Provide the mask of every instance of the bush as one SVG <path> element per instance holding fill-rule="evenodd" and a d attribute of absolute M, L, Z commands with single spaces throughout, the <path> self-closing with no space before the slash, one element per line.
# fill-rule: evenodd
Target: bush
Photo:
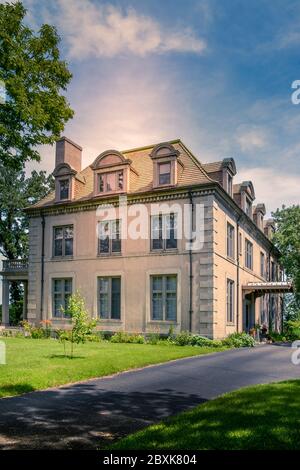
<path fill-rule="evenodd" d="M 267 336 L 267 338 L 273 342 L 283 342 L 287 341 L 286 335 L 275 332 L 270 332 Z"/>
<path fill-rule="evenodd" d="M 149 333 L 147 336 L 147 343 L 152 344 L 150 345 L 155 345 L 159 343 L 160 339 L 160 335 L 157 333 Z"/>
<path fill-rule="evenodd" d="M 190 333 L 186 331 L 183 331 L 178 334 L 172 339 L 171 338 L 171 342 L 179 346 L 191 345 L 192 337 L 193 337 Z"/>
<path fill-rule="evenodd" d="M 223 346 L 222 341 L 218 340 L 212 340 L 206 337 L 199 335 L 194 335 L 191 340 L 191 344 L 195 346 L 206 347 L 221 347 Z"/>
<path fill-rule="evenodd" d="M 285 329 L 286 333 L 285 333 L 289 340 L 290 339 L 292 341 L 299 339 L 300 339 L 300 320 L 290 320 L 285 323 Z"/>
<path fill-rule="evenodd" d="M 130 343 L 141 344 L 145 343 L 145 339 L 144 336 L 137 334 L 131 334 L 124 332 L 117 332 L 112 336 L 110 341 L 114 343 Z"/>
<path fill-rule="evenodd" d="M 233 333 L 223 340 L 222 339 L 222 344 L 226 346 L 237 348 L 242 347 L 254 347 L 255 345 L 255 339 L 247 333 L 243 332 L 244 333 Z"/>

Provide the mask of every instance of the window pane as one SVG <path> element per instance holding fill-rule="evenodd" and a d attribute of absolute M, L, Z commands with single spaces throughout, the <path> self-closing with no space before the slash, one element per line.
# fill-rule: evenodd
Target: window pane
<path fill-rule="evenodd" d="M 60 186 L 60 199 L 68 199 L 69 197 L 69 180 L 62 180 L 59 182 Z"/>
<path fill-rule="evenodd" d="M 164 164 L 160 164 L 159 167 L 159 184 L 170 184 L 171 178 L 170 179 L 171 171 L 171 165 L 170 163 L 166 163 Z"/>
<path fill-rule="evenodd" d="M 177 300 L 176 293 L 170 293 L 170 292 L 166 294 L 166 320 L 171 321 L 175 321 L 176 319 L 176 314 Z"/>
<path fill-rule="evenodd" d="M 121 279 L 119 278 L 112 278 L 111 283 L 111 291 L 112 295 L 111 304 L 111 318 L 114 319 L 120 319 L 120 305 L 121 285 Z"/>
<path fill-rule="evenodd" d="M 120 229 L 120 221 L 118 220 L 114 220 L 116 221 L 112 221 L 111 226 L 112 224 L 112 252 L 121 252 L 121 248 Z"/>
<path fill-rule="evenodd" d="M 152 287 L 153 291 L 162 291 L 162 283 L 163 279 L 162 276 L 153 276 L 152 279 Z"/>
<path fill-rule="evenodd" d="M 62 317 L 62 299 L 62 295 L 60 294 L 54 294 L 54 298 L 53 315 L 55 317 Z"/>
<path fill-rule="evenodd" d="M 122 190 L 123 188 L 123 171 L 121 171 L 117 173 L 118 181 L 118 189 Z"/>
<path fill-rule="evenodd" d="M 72 256 L 73 254 L 73 239 L 66 239 L 65 242 L 65 255 L 68 256 Z"/>
<path fill-rule="evenodd" d="M 104 190 L 104 175 L 100 174 L 99 176 L 98 174 L 98 184 L 99 192 L 103 192 Z"/>
<path fill-rule="evenodd" d="M 64 287 L 65 293 L 72 293 L 72 279 L 65 279 L 65 283 Z"/>
<path fill-rule="evenodd" d="M 99 249 L 100 253 L 109 253 L 109 243 L 110 227 L 109 222 L 101 222 L 100 225 L 100 232 Z"/>
<path fill-rule="evenodd" d="M 57 293 L 61 293 L 62 291 L 63 283 L 62 285 L 62 281 L 61 279 L 58 279 L 54 280 L 54 292 Z"/>
<path fill-rule="evenodd" d="M 99 301 L 100 307 L 99 305 L 100 309 L 99 315 L 100 313 L 100 318 L 108 319 L 109 317 L 109 309 L 108 294 L 104 294 L 100 293 L 100 303 Z"/>
<path fill-rule="evenodd" d="M 162 249 L 163 247 L 162 232 L 162 215 L 158 215 L 156 216 L 152 216 L 151 219 L 151 227 L 152 235 L 151 233 L 152 245 L 152 249 Z"/>
<path fill-rule="evenodd" d="M 112 173 L 107 173 L 106 176 L 106 191 L 112 191 L 116 190 L 116 173 L 114 172 Z"/>
<path fill-rule="evenodd" d="M 154 293 L 153 291 L 152 296 L 152 319 L 155 320 L 163 320 L 163 310 L 162 293 Z"/>
<path fill-rule="evenodd" d="M 100 278 L 99 282 L 100 290 L 101 293 L 108 293 L 109 282 L 108 278 Z"/>
<path fill-rule="evenodd" d="M 169 249 L 173 248 L 177 248 L 177 218 L 176 214 L 170 214 L 165 216 L 166 230 L 166 248 Z"/>
<path fill-rule="evenodd" d="M 177 284 L 177 277 L 175 276 L 167 276 L 166 279 L 166 289 L 167 291 L 171 291 L 176 292 Z"/>

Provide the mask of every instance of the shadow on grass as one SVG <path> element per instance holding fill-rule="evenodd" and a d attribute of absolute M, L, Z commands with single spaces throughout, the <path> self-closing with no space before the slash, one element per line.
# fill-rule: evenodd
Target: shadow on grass
<path fill-rule="evenodd" d="M 300 449 L 300 380 L 268 385 L 257 386 L 230 393 L 196 408 L 134 434 L 118 442 L 110 448 L 115 449 L 148 449 L 221 450 L 236 450 L 253 449 L 262 450 L 267 449 L 278 450 L 285 450 Z"/>
<path fill-rule="evenodd" d="M 64 359 L 71 360 L 82 359 L 86 359 L 86 356 L 78 356 L 74 355 L 72 358 L 70 355 L 58 354 L 54 354 L 47 356 L 51 359 Z"/>
<path fill-rule="evenodd" d="M 28 393 L 33 391 L 36 390 L 31 384 L 25 383 L 20 383 L 18 384 L 4 385 L 0 385 L 0 396 L 6 396 L 20 394 Z"/>

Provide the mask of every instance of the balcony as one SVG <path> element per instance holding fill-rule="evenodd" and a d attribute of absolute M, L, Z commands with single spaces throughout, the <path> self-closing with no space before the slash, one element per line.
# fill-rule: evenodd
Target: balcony
<path fill-rule="evenodd" d="M 27 275 L 28 269 L 28 260 L 26 259 L 16 259 L 14 260 L 3 260 L 3 264 L 1 273 L 2 275 L 13 274 L 26 273 Z"/>

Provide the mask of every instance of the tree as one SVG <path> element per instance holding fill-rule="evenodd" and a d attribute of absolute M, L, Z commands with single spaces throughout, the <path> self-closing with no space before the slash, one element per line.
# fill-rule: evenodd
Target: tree
<path fill-rule="evenodd" d="M 12 168 L 5 168 L 0 164 L 0 252 L 5 258 L 9 259 L 26 258 L 28 255 L 28 218 L 24 212 L 24 208 L 35 203 L 49 193 L 54 187 L 54 179 L 52 175 L 47 176 L 45 171 L 33 171 L 30 177 L 26 178 L 25 171 Z M 10 282 L 10 296 L 11 304 L 10 319 L 13 324 L 18 324 L 22 314 L 23 308 L 23 289 L 21 284 L 17 282 Z"/>
<path fill-rule="evenodd" d="M 90 318 L 86 308 L 84 300 L 79 291 L 78 290 L 75 294 L 71 295 L 69 299 L 67 309 L 62 309 L 64 315 L 71 318 L 72 327 L 70 331 L 66 331 L 62 330 L 58 333 L 59 335 L 59 340 L 63 343 L 64 349 L 64 353 L 66 354 L 65 346 L 67 341 L 71 343 L 70 356 L 72 359 L 73 357 L 74 344 L 78 344 L 86 342 L 89 336 L 91 336 L 94 329 L 96 325 L 96 321 Z"/>
<path fill-rule="evenodd" d="M 294 290 L 294 294 L 292 302 L 289 302 L 289 308 L 295 311 L 300 310 L 300 231 L 300 205 L 294 205 L 290 207 L 283 207 L 272 214 L 276 224 L 276 231 L 274 235 L 273 241 L 279 250 L 281 254 L 280 260 L 285 270 L 287 277 L 293 282 Z"/>
<path fill-rule="evenodd" d="M 64 128 L 66 122 L 74 115 L 63 93 L 71 79 L 71 75 L 65 62 L 61 60 L 58 45 L 60 40 L 55 27 L 45 24 L 41 26 L 40 30 L 36 33 L 23 23 L 26 11 L 21 2 L 0 4 L 0 82 L 4 83 L 5 89 L 5 100 L 0 100 L 0 162 L 7 167 L 22 169 L 27 160 L 41 160 L 36 145 L 51 144 L 58 139 Z"/>

